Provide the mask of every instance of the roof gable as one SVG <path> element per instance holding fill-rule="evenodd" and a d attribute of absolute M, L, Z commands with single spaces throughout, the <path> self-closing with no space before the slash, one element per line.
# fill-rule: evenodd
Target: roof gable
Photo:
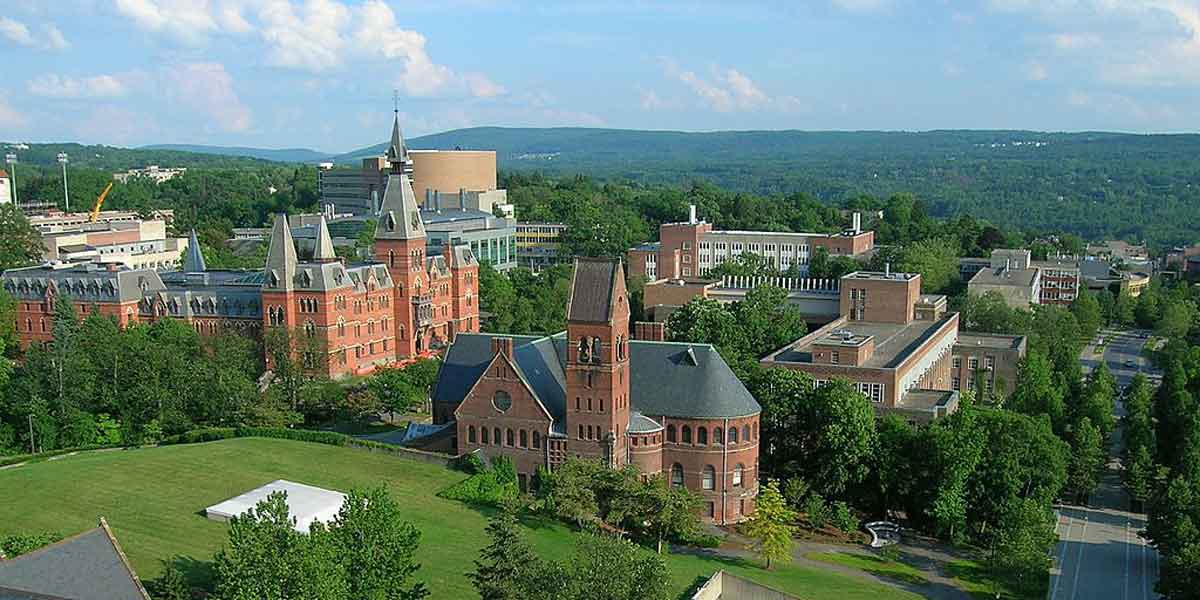
<path fill-rule="evenodd" d="M 105 521 L 101 519 L 99 527 L 7 561 L 0 561 L 0 583 L 6 588 L 35 594 L 26 597 L 59 597 L 72 600 L 149 600 L 149 596 L 127 561 L 123 552 Z"/>

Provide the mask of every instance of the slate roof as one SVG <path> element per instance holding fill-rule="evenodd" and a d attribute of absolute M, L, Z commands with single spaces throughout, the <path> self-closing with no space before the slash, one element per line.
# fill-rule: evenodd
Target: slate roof
<path fill-rule="evenodd" d="M 599 323 L 608 322 L 612 315 L 612 298 L 620 272 L 620 262 L 604 259 L 577 258 L 572 281 L 572 289 L 567 310 L 567 321 L 595 322 Z"/>
<path fill-rule="evenodd" d="M 711 344 L 629 341 L 630 359 L 630 403 L 632 409 L 645 415 L 685 418 L 730 418 L 758 414 L 762 409 Z M 431 397 L 434 402 L 460 404 L 493 357 L 491 343 L 492 337 L 512 337 L 514 341 L 514 360 L 537 397 L 560 426 L 565 421 L 566 409 L 565 387 L 566 339 L 564 332 L 547 337 L 460 333 L 447 352 Z"/>
<path fill-rule="evenodd" d="M 0 599 L 7 600 L 43 599 L 84 600 L 150 600 L 148 595 L 130 566 L 103 518 L 99 527 L 7 561 L 0 561 Z"/>
<path fill-rule="evenodd" d="M 193 228 L 189 236 L 189 241 L 187 249 L 183 259 L 182 268 L 183 272 L 202 272 L 206 270 L 206 266 L 196 232 Z"/>

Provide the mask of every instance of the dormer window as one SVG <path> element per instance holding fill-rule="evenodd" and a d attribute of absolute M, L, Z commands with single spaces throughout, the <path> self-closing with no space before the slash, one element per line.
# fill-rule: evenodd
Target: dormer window
<path fill-rule="evenodd" d="M 393 213 L 389 212 L 385 220 L 385 228 L 390 232 L 395 230 L 396 226 L 396 221 L 394 217 Z"/>

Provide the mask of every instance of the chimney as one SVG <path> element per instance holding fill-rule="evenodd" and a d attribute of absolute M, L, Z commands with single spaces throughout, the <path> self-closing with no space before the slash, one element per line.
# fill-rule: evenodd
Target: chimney
<path fill-rule="evenodd" d="M 696 205 L 692 204 L 689 207 L 689 218 L 688 223 L 693 225 L 697 223 Z"/>
<path fill-rule="evenodd" d="M 513 339 L 510 337 L 494 337 L 491 341 L 493 355 L 498 354 L 502 354 L 511 360 L 513 356 Z"/>
<path fill-rule="evenodd" d="M 861 233 L 861 212 L 855 211 L 852 215 L 852 228 L 855 234 Z"/>
<path fill-rule="evenodd" d="M 659 322 L 652 322 L 640 321 L 634 323 L 634 339 L 645 341 L 665 341 L 666 336 L 665 327 L 665 323 Z"/>

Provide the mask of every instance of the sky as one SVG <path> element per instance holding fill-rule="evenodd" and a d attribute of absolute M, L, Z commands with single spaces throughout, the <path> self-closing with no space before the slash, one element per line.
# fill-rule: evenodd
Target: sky
<path fill-rule="evenodd" d="M 1200 126 L 1200 0 L 876 0 L 704 1 L 270 0 L 6 0 L 0 15 L 0 141 L 76 141 L 126 146 L 159 143 L 186 143 L 346 151 L 385 140 L 390 130 L 394 95 L 407 137 L 471 126 L 574 126 L 701 131 L 740 129 L 866 130 L 1019 129 L 1066 131 L 1196 132 Z"/>

